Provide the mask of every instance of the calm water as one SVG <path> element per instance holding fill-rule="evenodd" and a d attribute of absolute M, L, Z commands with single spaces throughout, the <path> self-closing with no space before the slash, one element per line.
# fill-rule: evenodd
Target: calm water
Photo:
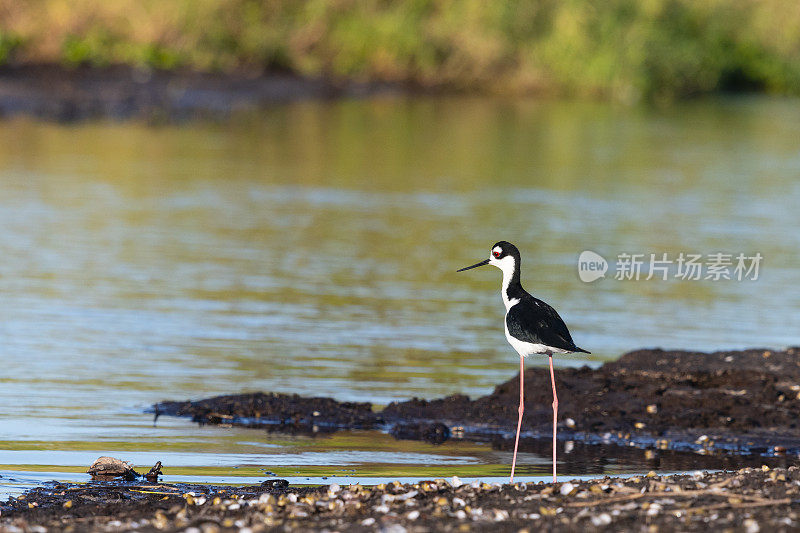
<path fill-rule="evenodd" d="M 484 258 L 494 241 L 508 239 L 522 248 L 525 287 L 558 308 L 579 343 L 594 355 L 560 360 L 560 365 L 596 364 L 638 347 L 709 349 L 800 344 L 800 289 L 796 281 L 800 229 L 800 101 L 759 98 L 695 102 L 661 110 L 628 109 L 598 104 L 515 102 L 481 99 L 404 99 L 287 105 L 229 123 L 158 127 L 130 124 L 57 125 L 18 121 L 0 123 L 0 418 L 0 470 L 78 472 L 101 452 L 151 464 L 160 458 L 173 474 L 236 475 L 415 475 L 431 467 L 462 475 L 504 475 L 507 455 L 473 443 L 438 447 L 355 433 L 315 439 L 268 436 L 256 431 L 193 427 L 189 422 L 160 419 L 157 428 L 141 410 L 153 402 L 251 390 L 283 391 L 385 403 L 414 396 L 435 397 L 451 393 L 484 394 L 517 371 L 516 356 L 503 338 L 499 271 L 489 268 L 455 275 L 455 270 Z M 577 256 L 590 249 L 613 261 L 619 253 L 761 253 L 764 257 L 758 281 L 620 281 L 608 278 L 587 285 L 578 279 Z M 527 457 L 530 474 L 547 473 L 547 458 Z"/>

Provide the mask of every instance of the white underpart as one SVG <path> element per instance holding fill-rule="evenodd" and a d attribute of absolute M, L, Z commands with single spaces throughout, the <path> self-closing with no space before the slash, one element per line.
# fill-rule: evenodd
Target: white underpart
<path fill-rule="evenodd" d="M 501 290 L 501 294 L 506 310 L 506 315 L 513 306 L 519 303 L 519 299 L 508 299 L 507 290 L 516 267 L 514 258 L 510 255 L 497 260 L 491 253 L 489 264 L 498 267 L 503 273 L 503 278 Z M 509 343 L 522 358 L 532 354 L 571 353 L 565 350 L 540 344 L 529 343 L 520 340 L 510 335 L 505 318 L 504 316 L 504 325 L 505 335 Z M 502 251 L 498 247 L 491 251 Z"/>
<path fill-rule="evenodd" d="M 521 357 L 525 357 L 529 355 L 536 354 L 569 353 L 569 351 L 541 344 L 528 343 L 520 340 L 510 335 L 505 318 L 504 321 L 504 325 L 505 335 L 509 343 Z"/>

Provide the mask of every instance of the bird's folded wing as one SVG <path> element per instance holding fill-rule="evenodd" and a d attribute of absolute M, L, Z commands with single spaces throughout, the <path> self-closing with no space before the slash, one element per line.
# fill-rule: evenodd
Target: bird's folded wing
<path fill-rule="evenodd" d="M 510 335 L 524 342 L 543 345 L 569 351 L 574 351 L 578 349 L 575 345 L 565 324 L 556 311 L 544 302 L 532 298 L 528 300 L 524 300 L 510 308 L 506 316 L 506 323 Z"/>

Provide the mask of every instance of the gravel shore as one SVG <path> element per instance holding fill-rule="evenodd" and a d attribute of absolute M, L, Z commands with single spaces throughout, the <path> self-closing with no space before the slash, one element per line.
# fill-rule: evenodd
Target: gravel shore
<path fill-rule="evenodd" d="M 644 454 L 642 463 L 655 471 L 639 477 L 570 481 L 565 475 L 558 484 L 463 484 L 457 478 L 370 486 L 295 487 L 273 478 L 260 485 L 241 487 L 129 482 L 93 482 L 85 484 L 49 484 L 0 504 L 0 531 L 181 531 L 207 533 L 218 531 L 451 531 L 652 531 L 787 531 L 800 529 L 800 427 L 800 348 L 778 351 L 764 349 L 708 353 L 638 350 L 597 368 L 561 369 L 555 374 L 562 397 L 562 414 L 559 422 L 560 452 L 568 452 L 570 464 L 599 445 L 616 447 L 613 457 L 630 458 L 630 453 Z M 499 450 L 511 446 L 518 397 L 517 376 L 498 386 L 492 394 L 474 400 L 464 396 L 393 403 L 381 410 L 372 405 L 273 393 L 238 394 L 193 401 L 163 402 L 153 407 L 155 415 L 187 416 L 202 424 L 240 425 L 284 433 L 315 433 L 351 429 L 380 429 L 400 439 L 421 439 L 437 444 L 453 438 L 488 441 Z M 534 368 L 526 371 L 526 415 L 520 449 L 549 454 L 550 395 L 548 369 Z M 721 469 L 689 475 L 657 474 L 671 470 Z"/>
<path fill-rule="evenodd" d="M 0 505 L 0 532 L 52 531 L 184 531 L 189 533 L 287 531 L 386 531 L 390 532 L 465 531 L 519 532 L 524 531 L 665 531 L 787 531 L 800 529 L 800 469 L 794 466 L 787 469 L 751 468 L 733 472 L 697 473 L 693 475 L 663 476 L 652 474 L 624 479 L 608 478 L 589 481 L 564 481 L 557 484 L 463 484 L 457 479 L 424 481 L 414 484 L 392 483 L 373 487 L 332 485 L 306 488 L 285 487 L 276 479 L 262 485 L 236 488 L 187 485 L 106 483 L 81 485 L 55 485 L 34 490 Z"/>

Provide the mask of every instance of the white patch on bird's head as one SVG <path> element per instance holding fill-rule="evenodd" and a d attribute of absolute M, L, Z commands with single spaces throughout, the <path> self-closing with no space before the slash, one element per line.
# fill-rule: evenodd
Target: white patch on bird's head
<path fill-rule="evenodd" d="M 518 300 L 509 298 L 507 292 L 511 280 L 516 269 L 516 262 L 513 256 L 504 252 L 500 246 L 496 246 L 490 251 L 489 264 L 499 268 L 503 273 L 503 278 L 501 292 L 502 299 L 507 310 L 512 306 L 518 302 Z"/>
<path fill-rule="evenodd" d="M 512 275 L 515 269 L 515 260 L 513 256 L 505 254 L 499 246 L 492 249 L 489 259 L 489 264 L 495 266 L 503 271 L 504 277 Z"/>

